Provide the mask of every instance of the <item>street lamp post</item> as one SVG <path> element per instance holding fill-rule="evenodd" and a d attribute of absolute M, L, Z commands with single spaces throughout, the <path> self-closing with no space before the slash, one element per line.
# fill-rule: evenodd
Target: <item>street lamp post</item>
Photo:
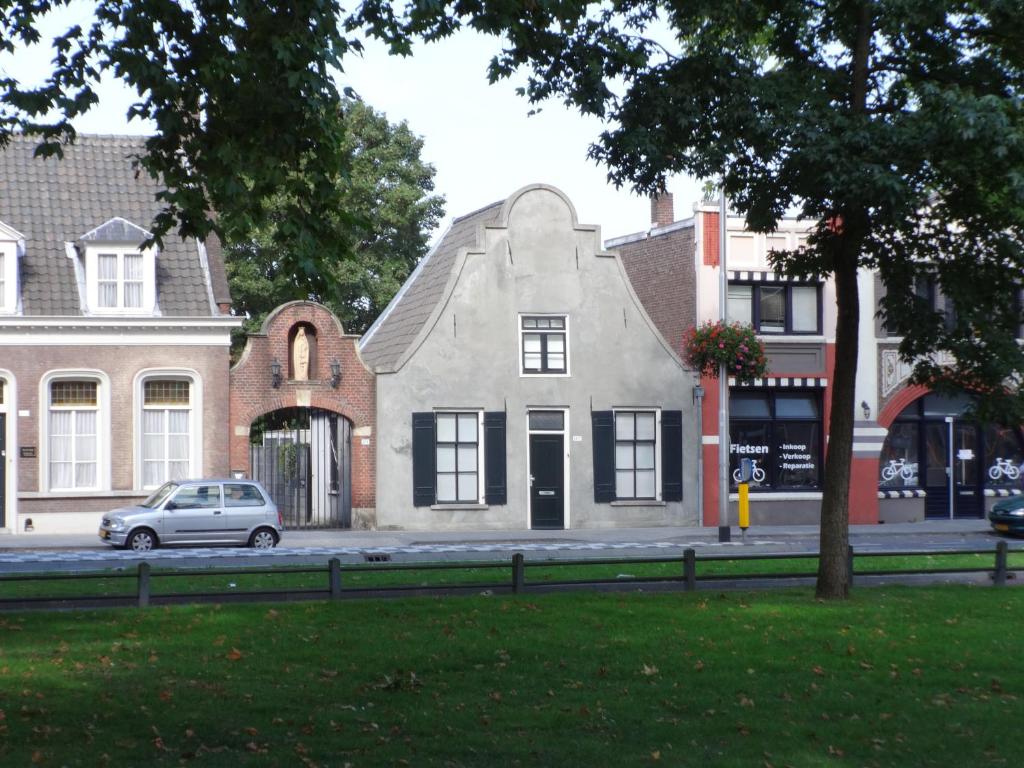
<path fill-rule="evenodd" d="M 728 521 L 729 493 L 728 471 L 729 467 L 728 392 L 728 371 L 724 361 L 719 367 L 719 542 L 730 542 L 731 531 Z M 727 261 L 726 257 L 727 237 L 727 204 L 723 177 L 720 199 L 719 226 L 720 233 L 719 274 L 719 294 L 720 316 L 723 325 L 728 322 L 727 301 Z"/>

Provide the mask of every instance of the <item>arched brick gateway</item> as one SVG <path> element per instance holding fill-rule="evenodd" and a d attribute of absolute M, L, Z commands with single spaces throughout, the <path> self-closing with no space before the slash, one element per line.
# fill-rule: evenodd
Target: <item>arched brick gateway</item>
<path fill-rule="evenodd" d="M 375 378 L 362 362 L 357 349 L 358 336 L 345 334 L 340 322 L 327 308 L 314 302 L 298 301 L 281 305 L 269 315 L 259 333 L 249 335 L 244 353 L 230 371 L 230 469 L 250 475 L 250 429 L 254 421 L 266 414 L 290 408 L 320 409 L 341 415 L 351 423 L 351 499 L 353 527 L 367 528 L 375 526 Z"/>

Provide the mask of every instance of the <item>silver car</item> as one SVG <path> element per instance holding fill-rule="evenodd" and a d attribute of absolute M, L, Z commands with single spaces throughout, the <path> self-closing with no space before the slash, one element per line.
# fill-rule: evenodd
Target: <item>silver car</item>
<path fill-rule="evenodd" d="M 282 518 L 266 490 L 257 482 L 251 480 L 226 479 L 222 480 L 195 480 L 167 482 L 139 505 L 116 509 L 104 515 L 99 531 L 101 541 L 137 551 L 148 551 L 162 544 L 246 544 L 257 549 L 269 549 L 276 546 L 284 530 Z"/>

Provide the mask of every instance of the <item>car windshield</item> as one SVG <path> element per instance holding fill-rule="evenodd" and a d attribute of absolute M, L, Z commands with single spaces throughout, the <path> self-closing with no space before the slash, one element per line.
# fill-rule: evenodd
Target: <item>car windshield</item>
<path fill-rule="evenodd" d="M 159 488 L 144 501 L 139 505 L 146 508 L 154 508 L 158 506 L 175 490 L 179 487 L 177 483 L 169 482 Z"/>

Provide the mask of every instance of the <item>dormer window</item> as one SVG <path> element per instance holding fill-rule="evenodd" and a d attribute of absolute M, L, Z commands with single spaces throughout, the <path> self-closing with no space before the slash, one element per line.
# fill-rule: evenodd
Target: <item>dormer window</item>
<path fill-rule="evenodd" d="M 24 236 L 0 221 L 0 314 L 12 314 L 17 311 L 18 299 L 18 257 L 24 246 Z"/>
<path fill-rule="evenodd" d="M 139 309 L 143 308 L 144 280 L 144 255 L 136 251 L 113 251 L 96 253 L 97 267 L 97 309 Z"/>
<path fill-rule="evenodd" d="M 98 314 L 153 314 L 155 310 L 155 250 L 139 247 L 151 237 L 150 232 L 122 219 L 114 218 L 80 238 L 80 248 L 84 253 L 86 280 L 86 301 L 91 312 Z"/>

